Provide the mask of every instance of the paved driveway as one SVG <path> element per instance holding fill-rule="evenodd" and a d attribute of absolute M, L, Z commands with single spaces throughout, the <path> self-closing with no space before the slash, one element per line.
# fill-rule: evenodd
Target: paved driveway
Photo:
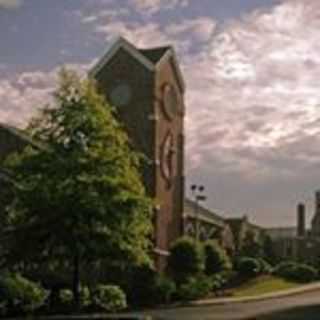
<path fill-rule="evenodd" d="M 155 320 L 241 320 L 306 320 L 320 320 L 320 290 L 293 296 L 267 300 L 258 302 L 236 303 L 222 305 L 190 307 L 176 308 L 159 310 L 155 310 L 145 313 L 152 315 Z M 273 315 L 261 316 L 263 314 L 269 314 L 274 313 Z"/>

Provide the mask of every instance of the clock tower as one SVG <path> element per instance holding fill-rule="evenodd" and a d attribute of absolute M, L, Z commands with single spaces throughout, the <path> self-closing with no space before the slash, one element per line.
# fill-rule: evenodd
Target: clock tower
<path fill-rule="evenodd" d="M 147 194 L 155 200 L 154 215 L 154 250 L 156 266 L 161 270 L 165 265 L 171 243 L 182 234 L 183 205 L 184 197 L 184 99 L 185 85 L 174 50 L 171 46 L 145 49 L 139 49 L 121 37 L 113 45 L 106 54 L 91 71 L 90 76 L 96 80 L 100 91 L 105 95 L 110 104 L 116 107 L 119 119 L 124 125 L 134 148 L 144 154 L 148 160 L 143 169 L 142 175 Z"/>

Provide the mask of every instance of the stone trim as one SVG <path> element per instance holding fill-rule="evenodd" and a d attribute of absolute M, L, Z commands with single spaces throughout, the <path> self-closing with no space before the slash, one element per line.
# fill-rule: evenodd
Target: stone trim
<path fill-rule="evenodd" d="M 154 248 L 154 252 L 159 255 L 162 256 L 166 256 L 166 257 L 170 255 L 170 251 L 169 253 L 168 251 L 157 248 Z"/>
<path fill-rule="evenodd" d="M 183 94 L 185 92 L 186 86 L 180 69 L 178 64 L 177 57 L 173 48 L 171 47 L 164 55 L 157 64 L 156 67 L 157 72 L 161 67 L 163 63 L 167 62 L 170 58 L 172 58 L 175 74 L 179 84 L 180 88 Z"/>

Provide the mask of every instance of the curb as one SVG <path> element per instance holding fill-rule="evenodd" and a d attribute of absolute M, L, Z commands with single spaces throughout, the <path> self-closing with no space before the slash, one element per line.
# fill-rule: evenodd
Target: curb
<path fill-rule="evenodd" d="M 223 298 L 207 299 L 192 301 L 183 306 L 191 306 L 198 307 L 210 305 L 224 305 L 228 304 L 247 303 L 259 301 L 270 300 L 285 297 L 297 295 L 304 293 L 320 290 L 320 282 L 317 282 L 310 285 L 306 285 L 284 291 L 280 291 L 272 293 L 263 294 L 258 296 L 251 296 L 235 298 Z"/>
<path fill-rule="evenodd" d="M 126 320 L 124 319 L 133 320 L 133 319 L 140 320 L 149 320 L 154 319 L 148 314 L 153 314 L 158 311 L 163 310 L 168 310 L 178 308 L 183 308 L 190 307 L 199 308 L 203 306 L 215 306 L 233 304 L 243 304 L 253 302 L 269 300 L 281 298 L 298 295 L 304 293 L 320 290 L 320 281 L 312 284 L 300 286 L 300 287 L 274 293 L 263 294 L 258 296 L 252 296 L 236 298 L 221 298 L 197 300 L 183 303 L 176 303 L 169 305 L 164 305 L 158 306 L 153 309 L 135 310 L 117 314 L 109 314 L 73 315 L 57 315 L 53 316 L 37 317 L 38 320 L 67 320 L 65 319 L 74 320 L 106 320 L 110 319 L 119 320 Z M 14 318 L 11 320 L 23 320 L 20 318 Z"/>

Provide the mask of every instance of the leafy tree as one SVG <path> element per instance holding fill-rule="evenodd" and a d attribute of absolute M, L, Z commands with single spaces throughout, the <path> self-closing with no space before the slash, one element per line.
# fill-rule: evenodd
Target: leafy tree
<path fill-rule="evenodd" d="M 80 80 L 76 74 L 62 69 L 60 77 L 60 85 L 54 95 L 55 105 L 45 108 L 31 123 L 27 131 L 41 147 L 30 146 L 20 153 L 10 157 L 6 162 L 6 167 L 15 179 L 17 187 L 15 200 L 11 203 L 8 215 L 13 232 L 7 259 L 17 262 L 24 268 L 37 268 L 44 263 L 51 270 L 65 268 L 73 277 L 72 285 L 75 302 L 79 305 L 79 289 L 81 277 L 81 268 L 87 263 L 101 259 L 116 261 L 150 262 L 149 257 L 151 225 L 151 201 L 146 196 L 139 172 L 142 160 L 142 156 L 131 149 L 127 136 L 122 127 L 115 118 L 115 111 L 96 90 L 92 81 Z"/>
<path fill-rule="evenodd" d="M 168 267 L 169 271 L 172 275 L 176 282 L 180 283 L 188 278 L 196 275 L 204 270 L 204 253 L 202 245 L 193 239 L 189 237 L 182 237 L 175 242 L 172 247 L 170 251 L 170 255 L 168 261 Z"/>
<path fill-rule="evenodd" d="M 208 241 L 204 244 L 205 260 L 205 273 L 208 275 L 212 275 L 219 272 L 226 270 L 231 269 L 231 262 L 229 257 L 224 249 L 215 241 Z"/>

